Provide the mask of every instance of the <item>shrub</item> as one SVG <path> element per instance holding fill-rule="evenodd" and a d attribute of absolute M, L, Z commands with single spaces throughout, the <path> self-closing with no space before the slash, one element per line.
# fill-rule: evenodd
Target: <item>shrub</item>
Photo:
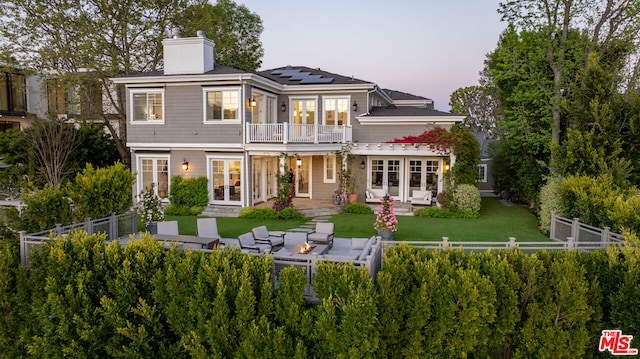
<path fill-rule="evenodd" d="M 203 207 L 209 204 L 208 181 L 206 177 L 200 177 L 192 179 L 184 179 L 179 176 L 173 176 L 170 193 L 170 202 L 175 205 L 188 207 L 195 206 L 199 206 Z"/>
<path fill-rule="evenodd" d="M 9 227 L 15 230 L 23 230 L 29 232 L 35 232 L 54 228 L 56 224 L 67 225 L 73 222 L 72 212 L 69 199 L 66 195 L 64 190 L 58 186 L 47 185 L 42 189 L 37 189 L 27 193 L 23 193 L 22 198 L 25 206 L 20 214 L 15 208 L 8 208 L 6 214 Z"/>
<path fill-rule="evenodd" d="M 479 212 L 481 205 L 481 201 L 480 194 L 478 188 L 473 185 L 467 184 L 461 184 L 456 187 L 453 192 L 453 206 L 457 211 L 464 212 L 470 211 L 471 212 Z"/>
<path fill-rule="evenodd" d="M 474 219 L 479 217 L 479 213 L 470 211 L 457 211 L 439 208 L 432 208 L 419 208 L 414 211 L 414 216 L 432 218 L 467 218 Z"/>
<path fill-rule="evenodd" d="M 239 218 L 257 219 L 272 220 L 278 219 L 278 217 L 275 210 L 269 208 L 245 207 L 239 211 Z"/>
<path fill-rule="evenodd" d="M 363 214 L 371 214 L 374 212 L 373 211 L 368 205 L 360 203 L 355 203 L 346 206 L 344 211 L 346 212 L 344 213 Z"/>
<path fill-rule="evenodd" d="M 303 213 L 299 212 L 295 207 L 292 206 L 284 208 L 277 212 L 277 215 L 279 219 L 287 220 L 296 219 L 301 219 L 305 217 Z"/>
<path fill-rule="evenodd" d="M 132 204 L 132 199 L 131 190 L 134 180 L 133 174 L 121 163 L 117 163 L 110 167 L 94 169 L 91 164 L 87 164 L 84 170 L 76 176 L 74 180 L 68 187 L 69 195 L 73 201 L 75 206 L 74 217 L 78 220 L 83 220 L 88 217 L 95 218 L 101 218 L 106 217 L 114 213 L 121 214 L 131 208 Z"/>
<path fill-rule="evenodd" d="M 547 179 L 547 183 L 541 188 L 540 195 L 540 207 L 538 215 L 539 217 L 539 230 L 548 234 L 550 229 L 551 213 L 552 212 L 562 213 L 562 203 L 560 194 L 562 185 L 562 179 L 558 177 L 551 177 Z"/>

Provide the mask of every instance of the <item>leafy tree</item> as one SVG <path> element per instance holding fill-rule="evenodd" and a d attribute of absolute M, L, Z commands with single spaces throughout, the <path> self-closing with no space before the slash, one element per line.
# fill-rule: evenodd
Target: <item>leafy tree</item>
<path fill-rule="evenodd" d="M 497 100 L 490 94 L 491 90 L 484 86 L 470 86 L 457 89 L 451 94 L 450 99 L 451 112 L 465 116 L 464 125 L 474 132 L 481 132 L 489 134 L 490 137 L 496 137 L 496 122 L 499 115 L 499 108 Z"/>
<path fill-rule="evenodd" d="M 475 137 L 467 127 L 463 126 L 453 126 L 451 132 L 455 137 L 455 144 L 453 152 L 456 157 L 456 162 L 452 169 L 454 182 L 456 185 L 467 184 L 477 185 L 478 179 L 478 165 L 480 161 L 480 145 Z"/>
<path fill-rule="evenodd" d="M 560 133 L 562 129 L 561 116 L 561 99 L 565 88 L 571 81 L 574 66 L 586 67 L 589 54 L 598 50 L 605 59 L 621 41 L 630 45 L 640 28 L 640 2 L 636 0 L 615 0 L 603 2 L 596 2 L 584 0 L 571 1 L 561 0 L 518 0 L 501 3 L 498 11 L 509 24 L 520 30 L 541 34 L 539 50 L 543 56 L 539 59 L 545 63 L 552 73 L 546 82 L 540 82 L 537 70 L 524 75 L 526 79 L 535 81 L 546 93 L 540 99 L 549 110 L 552 120 L 550 129 L 552 141 L 560 145 Z M 586 42 L 580 56 L 576 57 L 577 63 L 572 58 L 572 29 L 583 29 Z"/>
<path fill-rule="evenodd" d="M 37 69 L 42 73 L 56 73 L 63 82 L 74 86 L 86 81 L 99 83 L 108 99 L 107 106 L 115 110 L 119 121 L 119 126 L 113 126 L 107 117 L 103 117 L 103 122 L 112 135 L 122 162 L 129 165 L 130 153 L 126 146 L 126 113 L 124 91 L 113 86 L 108 78 L 141 72 L 157 70 L 162 60 L 161 40 L 170 23 L 174 22 L 177 14 L 183 12 L 191 2 L 190 0 L 155 0 L 132 2 L 107 2 L 95 0 L 83 0 L 79 2 L 67 0 L 56 0 L 45 2 L 36 2 L 29 0 L 5 0 L 0 8 L 0 30 L 6 45 L 19 63 L 28 68 Z"/>
<path fill-rule="evenodd" d="M 195 36 L 198 30 L 204 30 L 208 37 L 215 41 L 215 60 L 220 64 L 254 72 L 260 67 L 263 52 L 260 36 L 263 30 L 262 21 L 258 15 L 252 12 L 244 5 L 239 5 L 231 0 L 217 0 L 215 5 L 211 5 L 206 1 L 202 1 L 187 8 L 176 23 L 183 25 L 185 36 Z"/>
<path fill-rule="evenodd" d="M 88 163 L 94 167 L 99 168 L 112 166 L 119 158 L 114 141 L 111 135 L 105 132 L 103 126 L 86 122 L 81 124 L 77 129 L 76 140 L 78 144 L 76 148 L 71 155 L 70 159 L 74 172 L 78 172 L 85 168 Z"/>

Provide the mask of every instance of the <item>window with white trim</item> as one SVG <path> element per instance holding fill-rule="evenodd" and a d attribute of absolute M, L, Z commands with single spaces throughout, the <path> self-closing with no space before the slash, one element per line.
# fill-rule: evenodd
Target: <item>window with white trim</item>
<path fill-rule="evenodd" d="M 164 89 L 144 89 L 139 90 L 130 90 L 131 114 L 132 114 L 131 119 L 132 123 L 164 123 Z"/>
<path fill-rule="evenodd" d="M 349 97 L 345 98 L 324 98 L 324 114 L 323 123 L 324 125 L 335 126 L 349 125 Z"/>
<path fill-rule="evenodd" d="M 328 155 L 324 157 L 324 183 L 336 183 L 336 156 L 330 155 Z"/>
<path fill-rule="evenodd" d="M 240 91 L 236 89 L 231 90 L 204 89 L 205 107 L 205 122 L 240 122 L 240 116 L 239 105 L 240 99 Z"/>
<path fill-rule="evenodd" d="M 479 164 L 478 167 L 478 181 L 481 183 L 486 183 L 487 181 L 487 164 Z"/>

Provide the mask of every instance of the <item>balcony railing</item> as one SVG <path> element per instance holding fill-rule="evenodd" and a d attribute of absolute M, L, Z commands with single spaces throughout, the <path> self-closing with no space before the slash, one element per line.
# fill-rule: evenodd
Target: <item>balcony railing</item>
<path fill-rule="evenodd" d="M 286 123 L 258 124 L 246 123 L 247 143 L 280 143 L 284 144 L 291 143 L 350 143 L 352 140 L 352 127 L 345 125 L 341 126 L 310 124 L 312 125 L 292 124 Z"/>

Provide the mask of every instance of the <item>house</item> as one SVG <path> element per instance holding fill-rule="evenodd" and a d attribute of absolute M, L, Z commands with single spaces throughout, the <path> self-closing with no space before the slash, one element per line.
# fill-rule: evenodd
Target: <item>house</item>
<path fill-rule="evenodd" d="M 167 199 L 170 188 L 170 178 L 177 175 L 185 177 L 207 177 L 209 181 L 210 203 L 215 205 L 248 206 L 267 201 L 276 196 L 276 174 L 287 166 L 294 170 L 295 196 L 316 199 L 329 199 L 338 185 L 337 151 L 348 147 L 354 158 L 352 170 L 357 180 L 355 188 L 362 200 L 366 189 L 381 189 L 401 201 L 408 201 L 414 190 L 432 190 L 435 194 L 443 189 L 442 175 L 446 164 L 455 164 L 453 154 L 434 151 L 427 146 L 388 143 L 394 139 L 438 127 L 449 129 L 453 124 L 463 121 L 463 117 L 435 110 L 432 100 L 396 91 L 381 89 L 376 83 L 303 66 L 287 66 L 253 73 L 215 64 L 214 43 L 200 31 L 197 37 L 183 38 L 176 36 L 163 40 L 164 54 L 164 70 L 111 79 L 114 83 L 124 85 L 127 103 L 127 124 L 128 144 L 132 153 L 132 166 L 138 175 L 134 191 L 138 193 L 154 182 L 158 197 Z"/>

